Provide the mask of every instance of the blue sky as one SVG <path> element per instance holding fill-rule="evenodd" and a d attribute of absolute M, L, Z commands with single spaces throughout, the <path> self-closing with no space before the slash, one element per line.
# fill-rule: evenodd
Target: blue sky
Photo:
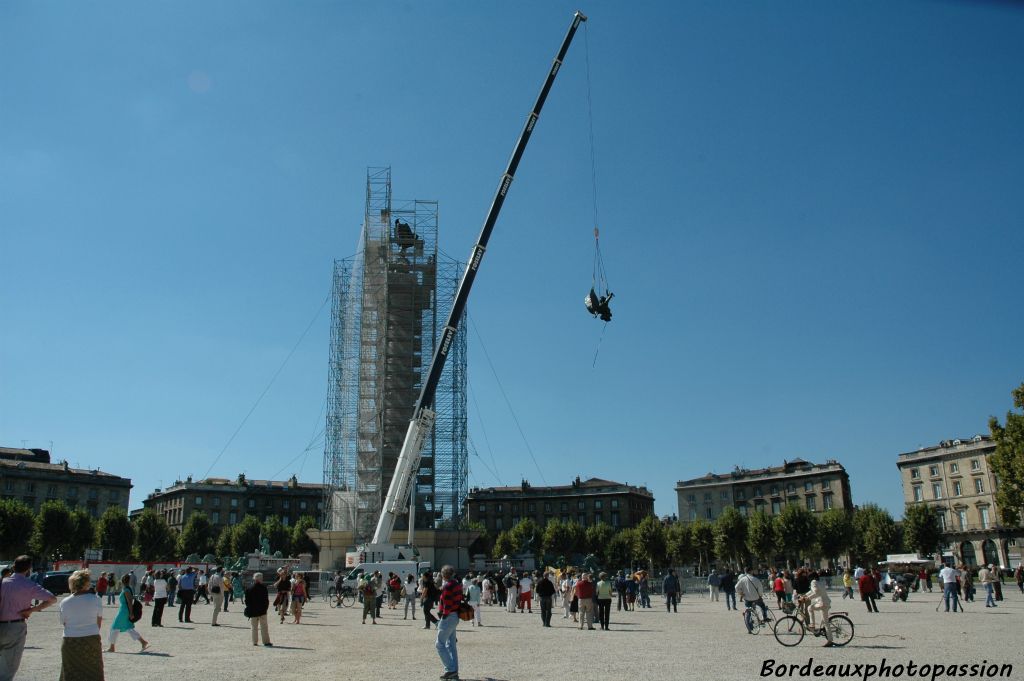
<path fill-rule="evenodd" d="M 901 513 L 897 453 L 985 431 L 988 415 L 1004 415 L 1024 374 L 1019 297 L 1024 215 L 1020 188 L 1024 170 L 1024 11 L 1012 2 L 910 2 L 593 2 L 579 7 L 591 18 L 571 48 L 499 220 L 470 301 L 470 435 L 475 446 L 470 485 L 566 483 L 578 474 L 648 484 L 661 514 L 676 511 L 674 481 L 717 471 L 780 464 L 785 458 L 838 459 L 850 472 L 855 503 L 876 502 Z M 150 490 L 189 475 L 320 478 L 328 350 L 328 306 L 332 261 L 356 249 L 367 166 L 392 165 L 395 197 L 439 200 L 441 249 L 465 260 L 517 136 L 577 5 L 560 2 L 254 2 L 104 3 L 0 2 L 0 345 L 0 445 L 53 447 L 55 458 L 128 475 L 134 480 L 133 509 Z M 593 216 L 586 73 L 589 46 L 601 244 L 616 305 L 593 366 L 602 326 L 581 307 L 591 280 Z M 221 451 L 313 319 L 308 333 L 237 437 Z M 527 448 L 498 386 L 498 379 L 526 436 Z"/>

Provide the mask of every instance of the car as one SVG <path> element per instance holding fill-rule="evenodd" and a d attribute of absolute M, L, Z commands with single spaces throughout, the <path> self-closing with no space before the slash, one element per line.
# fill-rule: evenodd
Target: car
<path fill-rule="evenodd" d="M 55 595 L 70 593 L 69 583 L 68 580 L 74 571 L 54 571 L 45 573 L 42 581 L 41 586 Z"/>

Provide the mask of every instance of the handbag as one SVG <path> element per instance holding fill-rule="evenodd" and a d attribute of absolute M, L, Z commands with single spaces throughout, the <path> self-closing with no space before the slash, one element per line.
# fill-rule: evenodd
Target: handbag
<path fill-rule="evenodd" d="M 243 616 L 247 618 L 251 618 L 253 616 L 252 613 L 251 608 L 249 605 L 245 605 L 244 609 L 243 610 Z"/>
<path fill-rule="evenodd" d="M 464 602 L 459 605 L 458 610 L 458 616 L 461 621 L 471 621 L 474 617 L 475 612 L 474 607 Z"/>
<path fill-rule="evenodd" d="M 143 611 L 143 605 L 138 599 L 134 599 L 129 614 L 129 621 L 133 623 L 137 622 L 142 619 Z"/>

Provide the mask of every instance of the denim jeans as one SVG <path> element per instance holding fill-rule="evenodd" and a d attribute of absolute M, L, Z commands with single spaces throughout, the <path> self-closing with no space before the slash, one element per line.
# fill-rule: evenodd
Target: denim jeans
<path fill-rule="evenodd" d="M 451 613 L 441 618 L 437 626 L 437 636 L 435 646 L 446 673 L 458 672 L 458 665 L 456 628 L 460 620 L 457 613 Z"/>
<path fill-rule="evenodd" d="M 958 606 L 959 598 L 957 582 L 948 582 L 944 584 L 944 594 L 943 598 L 945 605 L 945 610 L 947 613 L 950 609 L 950 601 L 952 598 L 953 611 L 955 612 Z"/>
<path fill-rule="evenodd" d="M 727 611 L 728 609 L 737 610 L 735 591 L 725 591 L 725 598 L 727 606 Z"/>
<path fill-rule="evenodd" d="M 991 606 L 995 607 L 994 590 L 993 584 L 990 582 L 985 584 L 986 592 L 986 606 Z"/>

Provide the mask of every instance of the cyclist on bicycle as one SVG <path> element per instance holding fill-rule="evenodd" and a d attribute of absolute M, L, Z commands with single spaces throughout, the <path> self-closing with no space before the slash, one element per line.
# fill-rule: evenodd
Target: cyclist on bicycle
<path fill-rule="evenodd" d="M 762 613 L 762 622 L 768 619 L 767 607 L 763 599 L 764 591 L 763 586 L 760 579 L 751 574 L 751 570 L 748 566 L 739 578 L 736 584 L 736 594 L 744 601 L 746 608 L 751 608 L 755 605 L 760 606 Z M 748 631 L 752 629 L 751 623 L 745 620 Z"/>
<path fill-rule="evenodd" d="M 827 641 L 824 647 L 834 647 L 833 634 L 828 623 L 831 602 L 826 590 L 821 584 L 821 579 L 813 579 L 810 583 L 810 588 L 807 594 L 800 598 L 807 603 L 810 620 L 807 625 L 816 631 L 816 635 L 820 635 L 820 630 L 824 630 Z M 821 628 L 814 629 L 815 611 L 820 612 Z"/>

